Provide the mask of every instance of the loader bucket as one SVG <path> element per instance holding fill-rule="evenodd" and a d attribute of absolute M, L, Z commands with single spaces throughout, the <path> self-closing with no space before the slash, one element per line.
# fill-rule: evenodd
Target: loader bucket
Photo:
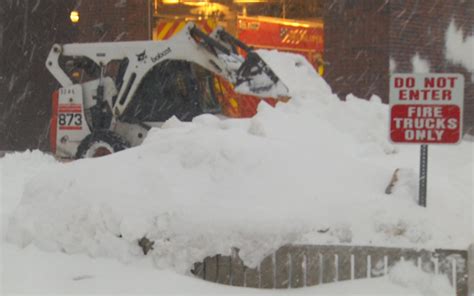
<path fill-rule="evenodd" d="M 275 73 L 255 51 L 249 51 L 246 59 L 237 71 L 237 80 L 235 90 L 238 93 L 257 96 L 259 97 L 286 98 L 289 96 L 289 89 Z"/>

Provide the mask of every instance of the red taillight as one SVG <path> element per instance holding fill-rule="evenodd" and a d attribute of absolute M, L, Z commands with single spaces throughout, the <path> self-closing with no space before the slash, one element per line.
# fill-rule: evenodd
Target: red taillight
<path fill-rule="evenodd" d="M 59 93 L 57 89 L 56 91 L 53 92 L 52 97 L 52 110 L 50 122 L 50 148 L 52 153 L 55 154 L 56 152 L 57 130 L 57 126 L 58 106 L 58 97 Z"/>

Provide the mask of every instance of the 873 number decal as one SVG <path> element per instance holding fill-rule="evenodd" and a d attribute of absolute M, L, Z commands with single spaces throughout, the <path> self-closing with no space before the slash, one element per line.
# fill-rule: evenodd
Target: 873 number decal
<path fill-rule="evenodd" d="M 77 129 L 81 129 L 82 123 L 82 114 L 80 113 L 60 113 L 59 115 L 58 122 L 61 130 L 62 129 L 67 129 L 67 127 L 71 127 Z"/>

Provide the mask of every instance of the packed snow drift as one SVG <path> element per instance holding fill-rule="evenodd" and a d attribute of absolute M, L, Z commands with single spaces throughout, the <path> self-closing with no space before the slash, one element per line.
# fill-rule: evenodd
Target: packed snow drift
<path fill-rule="evenodd" d="M 368 101 L 349 95 L 345 101 L 340 101 L 323 79 L 296 55 L 259 51 L 266 61 L 289 88 L 292 98 L 288 103 L 280 103 L 274 108 L 261 101 L 256 116 L 250 119 L 222 119 L 212 115 L 202 115 L 187 123 L 171 118 L 160 128 L 152 129 L 143 145 L 104 158 L 80 160 L 68 163 L 52 162 L 51 157 L 36 153 L 10 154 L 0 161 L 3 176 L 2 199 L 18 205 L 5 222 L 5 240 L 23 247 L 34 244 L 42 250 L 87 254 L 94 257 L 110 257 L 130 262 L 144 256 L 136 241 L 145 236 L 156 243 L 149 254 L 158 268 L 171 268 L 181 273 L 188 272 L 193 263 L 209 255 L 221 254 L 229 255 L 232 247 L 239 247 L 242 259 L 249 265 L 255 265 L 267 254 L 288 243 L 343 244 L 406 246 L 425 248 L 465 248 L 472 240 L 472 142 L 464 142 L 459 145 L 430 147 L 430 159 L 427 209 L 417 206 L 417 174 L 419 146 L 395 146 L 388 141 L 388 107 L 376 96 Z M 385 194 L 385 190 L 396 168 L 403 172 L 391 195 Z M 28 172 L 37 172 L 36 176 L 28 176 L 23 190 L 15 186 L 15 182 L 25 175 L 25 164 Z"/>

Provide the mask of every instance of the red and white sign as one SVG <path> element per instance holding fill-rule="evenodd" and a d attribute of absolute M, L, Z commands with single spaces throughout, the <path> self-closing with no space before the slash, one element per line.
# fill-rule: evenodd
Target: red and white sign
<path fill-rule="evenodd" d="M 431 74 L 393 74 L 390 80 L 390 103 L 391 107 L 390 116 L 390 138 L 395 143 L 438 144 L 454 144 L 459 142 L 462 137 L 462 122 L 464 91 L 464 77 L 460 74 Z"/>

